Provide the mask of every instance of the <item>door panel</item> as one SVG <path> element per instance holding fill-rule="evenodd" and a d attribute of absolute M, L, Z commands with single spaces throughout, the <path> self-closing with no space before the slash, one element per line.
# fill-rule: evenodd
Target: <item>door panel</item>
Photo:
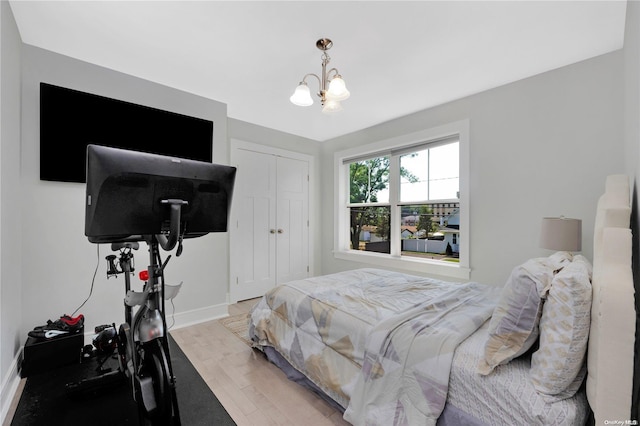
<path fill-rule="evenodd" d="M 262 197 L 248 198 L 245 198 L 245 208 L 241 214 L 241 224 L 246 225 L 246 228 L 242 230 L 243 238 L 243 248 L 242 255 L 246 282 L 268 282 L 270 286 L 275 282 L 274 271 L 272 266 L 271 256 L 267 255 L 273 252 L 274 238 L 264 231 L 271 229 L 269 216 L 264 213 L 270 211 L 273 202 L 268 198 Z"/>
<path fill-rule="evenodd" d="M 275 160 L 273 156 L 245 150 L 238 150 L 236 160 L 238 166 L 234 193 L 235 223 L 232 223 L 231 244 L 232 249 L 231 266 L 237 278 L 231 284 L 230 299 L 241 300 L 256 297 L 274 286 L 276 282 L 275 254 L 276 234 L 271 232 L 275 227 L 276 187 Z"/>
<path fill-rule="evenodd" d="M 293 280 L 307 277 L 309 264 L 308 241 L 308 219 L 309 215 L 308 208 L 308 162 L 284 157 L 277 157 L 277 216 L 278 229 L 283 231 L 277 235 L 277 274 L 278 284 Z"/>

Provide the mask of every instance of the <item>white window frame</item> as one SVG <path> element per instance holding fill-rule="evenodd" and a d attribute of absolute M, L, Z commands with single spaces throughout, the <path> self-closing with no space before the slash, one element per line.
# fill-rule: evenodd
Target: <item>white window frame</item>
<path fill-rule="evenodd" d="M 440 126 L 340 151 L 334 154 L 335 198 L 334 222 L 335 227 L 333 255 L 336 259 L 373 264 L 378 266 L 425 273 L 458 279 L 470 279 L 470 238 L 469 219 L 470 215 L 469 190 L 469 120 L 462 120 Z M 349 166 L 344 164 L 345 161 L 370 155 L 376 156 L 383 152 L 441 140 L 455 136 L 459 139 L 459 194 L 460 217 L 459 263 L 447 262 L 407 256 L 395 256 L 387 254 L 354 250 L 349 249 L 350 239 L 349 231 L 350 220 L 347 206 L 349 202 Z M 390 226 L 399 228 L 400 220 L 397 213 Z M 394 180 L 391 174 L 389 185 L 398 185 Z"/>

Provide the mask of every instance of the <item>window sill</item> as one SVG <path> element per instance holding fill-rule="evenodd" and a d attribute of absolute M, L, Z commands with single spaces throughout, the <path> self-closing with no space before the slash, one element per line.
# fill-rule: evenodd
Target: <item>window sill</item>
<path fill-rule="evenodd" d="M 426 259 L 415 259 L 404 257 L 400 258 L 390 257 L 389 255 L 370 252 L 334 251 L 334 257 L 338 259 L 364 263 L 369 263 L 378 266 L 436 275 L 455 279 L 468 280 L 470 276 L 470 268 L 464 267 L 454 263 L 450 264 L 446 262 Z"/>

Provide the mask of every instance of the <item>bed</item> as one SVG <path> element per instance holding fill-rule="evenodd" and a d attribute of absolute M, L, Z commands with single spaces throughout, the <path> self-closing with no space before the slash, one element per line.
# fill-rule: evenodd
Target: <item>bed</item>
<path fill-rule="evenodd" d="M 579 254 L 559 252 L 517 264 L 503 288 L 479 283 L 455 283 L 374 268 L 358 269 L 285 283 L 267 292 L 251 311 L 249 332 L 255 346 L 292 379 L 316 392 L 343 412 L 345 420 L 355 425 L 489 425 L 538 424 L 542 425 L 633 424 L 632 397 L 636 311 L 631 263 L 630 196 L 628 176 L 614 175 L 607 177 L 604 194 L 599 199 L 595 218 L 593 263 Z"/>

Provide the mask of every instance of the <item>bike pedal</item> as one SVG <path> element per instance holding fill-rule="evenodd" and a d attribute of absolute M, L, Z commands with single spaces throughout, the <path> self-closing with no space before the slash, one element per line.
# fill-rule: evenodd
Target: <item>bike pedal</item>
<path fill-rule="evenodd" d="M 96 334 L 101 332 L 102 331 L 106 330 L 105 329 L 113 327 L 113 325 L 111 324 L 102 324 L 104 325 L 99 325 L 94 328 L 94 330 Z"/>

